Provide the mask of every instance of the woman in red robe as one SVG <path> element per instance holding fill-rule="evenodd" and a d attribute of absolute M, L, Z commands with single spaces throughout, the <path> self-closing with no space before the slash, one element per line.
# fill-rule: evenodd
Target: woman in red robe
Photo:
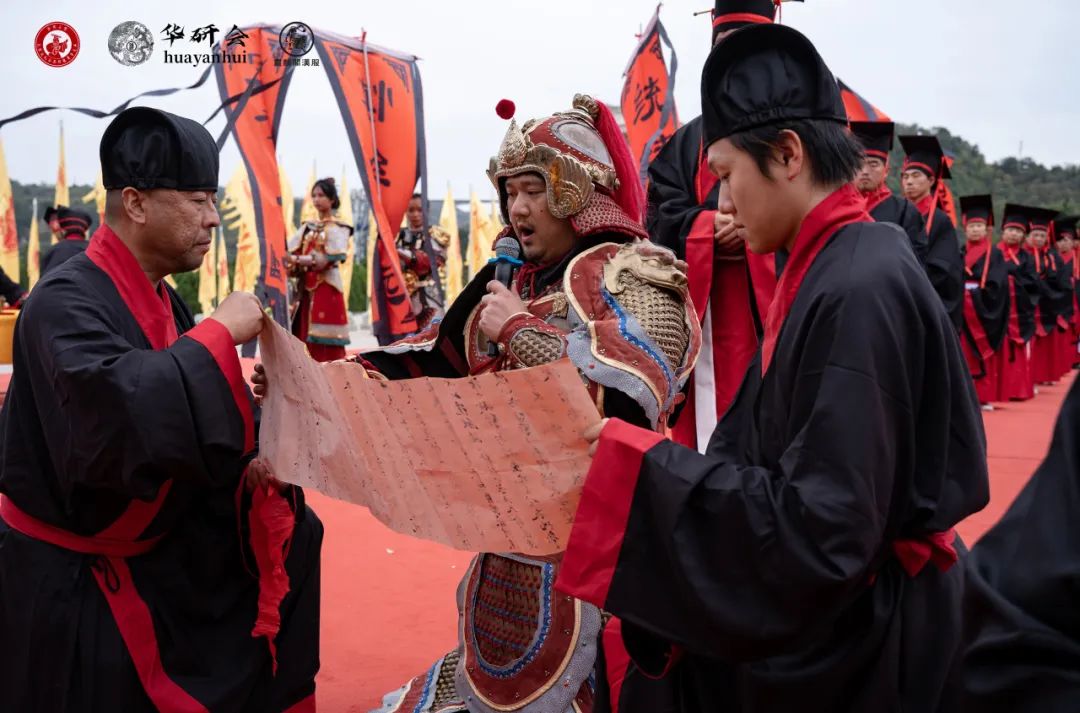
<path fill-rule="evenodd" d="M 1061 259 L 1063 269 L 1061 270 L 1062 286 L 1067 288 L 1062 297 L 1061 312 L 1065 323 L 1061 325 L 1060 342 L 1056 370 L 1059 376 L 1064 376 L 1080 362 L 1078 358 L 1078 341 L 1080 341 L 1080 304 L 1078 304 L 1078 290 L 1080 290 L 1080 262 L 1077 258 L 1076 229 L 1078 218 L 1075 216 L 1055 218 L 1054 227 L 1057 249 Z"/>
<path fill-rule="evenodd" d="M 1039 278 L 1040 295 L 1037 303 L 1036 334 L 1032 351 L 1032 370 L 1034 382 L 1038 385 L 1048 385 L 1057 381 L 1061 375 L 1057 370 L 1061 339 L 1059 335 L 1059 310 L 1064 291 L 1061 284 L 1062 265 L 1060 257 L 1052 246 L 1050 238 L 1052 221 L 1057 211 L 1041 208 L 1026 208 L 1029 224 L 1029 231 L 1025 247 L 1034 260 L 1036 273 Z"/>
<path fill-rule="evenodd" d="M 1032 256 L 1022 248 L 1028 228 L 1028 221 L 1022 206 L 1006 204 L 1002 225 L 1002 239 L 1000 246 L 1008 273 L 1008 285 L 1010 306 L 1005 338 L 998 363 L 999 386 L 998 393 L 1002 401 L 1019 401 L 1031 399 L 1034 395 L 1034 384 L 1031 367 L 1031 355 L 1033 339 L 1035 333 L 1036 309 L 1038 298 L 1038 279 L 1036 275 Z"/>
<path fill-rule="evenodd" d="M 306 222 L 288 242 L 288 254 L 285 259 L 290 276 L 296 280 L 296 306 L 292 321 L 292 333 L 307 344 L 310 355 L 317 361 L 326 362 L 345 358 L 345 347 L 349 342 L 348 316 L 344 296 L 344 288 L 339 266 L 347 257 L 348 241 L 354 229 L 350 226 L 333 219 L 333 212 L 341 206 L 333 178 L 324 178 L 315 183 L 312 190 L 312 202 L 319 215 L 319 220 Z"/>
<path fill-rule="evenodd" d="M 991 243 L 993 218 L 992 199 L 990 195 L 961 196 L 962 222 L 966 239 L 964 251 L 965 273 L 963 312 L 964 320 L 961 330 L 961 345 L 975 384 L 977 395 L 984 410 L 992 410 L 991 402 L 1008 399 L 1000 391 L 999 371 L 1002 342 L 1007 330 L 1010 304 L 1008 272 L 1001 251 Z"/>

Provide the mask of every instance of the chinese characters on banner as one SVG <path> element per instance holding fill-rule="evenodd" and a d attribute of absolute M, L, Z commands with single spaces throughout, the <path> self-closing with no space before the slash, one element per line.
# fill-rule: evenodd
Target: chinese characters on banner
<path fill-rule="evenodd" d="M 227 106 L 225 110 L 247 171 L 258 238 L 261 269 L 256 292 L 278 324 L 286 325 L 288 321 L 287 285 L 282 263 L 287 237 L 281 202 L 279 173 L 276 155 L 276 142 L 282 107 L 292 66 L 275 64 L 274 59 L 280 59 L 282 53 L 278 35 L 280 28 L 262 25 L 234 31 L 243 36 L 250 63 L 221 63 L 214 66 L 222 99 L 235 96 L 242 97 L 236 102 Z M 264 84 L 260 91 L 247 91 Z M 239 37 L 233 31 L 225 37 Z"/>
<path fill-rule="evenodd" d="M 639 163 L 641 181 L 645 183 L 648 165 L 679 126 L 673 93 L 677 63 L 675 53 L 656 12 L 643 34 L 624 74 L 625 79 L 621 99 L 621 109 L 626 125 L 627 136 L 632 154 Z M 661 42 L 667 46 L 671 56 L 670 74 L 663 54 Z"/>
<path fill-rule="evenodd" d="M 397 232 L 422 169 L 424 160 L 422 93 L 416 58 L 366 44 L 364 39 L 347 38 L 316 32 L 315 46 L 335 94 L 352 146 L 356 164 L 371 202 L 378 229 L 378 240 L 373 267 L 371 305 L 373 330 L 382 343 L 413 333 L 418 328 L 410 305 L 395 245 Z"/>

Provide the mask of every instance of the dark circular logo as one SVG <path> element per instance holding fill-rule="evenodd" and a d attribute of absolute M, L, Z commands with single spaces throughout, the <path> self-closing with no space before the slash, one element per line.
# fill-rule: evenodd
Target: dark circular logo
<path fill-rule="evenodd" d="M 148 60 L 153 52 L 154 40 L 151 31 L 144 25 L 135 21 L 127 21 L 119 24 L 111 31 L 108 42 L 108 48 L 110 53 L 115 60 L 125 66 L 137 66 Z"/>
<path fill-rule="evenodd" d="M 283 27 L 279 35 L 279 42 L 283 51 L 290 56 L 299 57 L 308 53 L 314 45 L 314 35 L 310 27 L 302 22 L 291 22 Z"/>
<path fill-rule="evenodd" d="M 35 51 L 40 60 L 51 67 L 63 67 L 72 62 L 78 54 L 80 49 L 80 40 L 78 34 L 70 24 L 60 21 L 47 23 L 39 30 L 35 39 Z"/>

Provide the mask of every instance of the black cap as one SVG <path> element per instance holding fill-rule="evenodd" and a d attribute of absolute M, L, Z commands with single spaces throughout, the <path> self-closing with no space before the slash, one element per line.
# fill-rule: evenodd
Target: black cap
<path fill-rule="evenodd" d="M 933 180 L 940 178 L 951 179 L 951 172 L 945 159 L 945 154 L 936 136 L 929 135 L 906 135 L 898 137 L 901 145 L 906 155 L 902 170 L 916 169 L 924 172 Z"/>
<path fill-rule="evenodd" d="M 1053 220 L 1055 238 L 1059 240 L 1065 237 L 1076 239 L 1077 235 L 1077 225 L 1080 220 L 1080 216 L 1071 215 L 1071 216 L 1061 215 Z"/>
<path fill-rule="evenodd" d="M 715 0 L 715 5 L 712 12 L 713 42 L 719 33 L 736 29 L 751 24 L 773 23 L 778 4 L 777 0 Z"/>
<path fill-rule="evenodd" d="M 1027 233 L 1029 229 L 1029 224 L 1027 214 L 1027 207 L 1018 204 L 1006 203 L 1004 211 L 1002 225 L 1003 229 L 1012 227 L 1017 228 Z"/>
<path fill-rule="evenodd" d="M 1022 207 L 1029 222 L 1029 231 L 1042 230 L 1052 234 L 1053 219 L 1058 215 L 1059 211 L 1040 207 Z"/>
<path fill-rule="evenodd" d="M 218 190 L 219 155 L 215 140 L 201 124 L 189 119 L 151 108 L 138 107 L 128 109 L 119 114 L 105 130 L 100 145 L 100 156 L 104 188 L 109 189 L 131 187 L 142 190 L 161 188 L 188 191 Z"/>
<path fill-rule="evenodd" d="M 61 229 L 65 235 L 76 233 L 80 233 L 85 234 L 89 229 L 92 219 L 89 213 L 82 210 L 69 208 L 60 205 L 57 210 L 57 215 Z"/>
<path fill-rule="evenodd" d="M 43 219 L 46 223 L 50 222 L 53 218 L 57 216 L 60 209 L 64 208 L 64 206 L 48 206 L 45 210 L 43 215 Z"/>
<path fill-rule="evenodd" d="M 713 48 L 706 62 L 702 77 L 702 104 L 704 146 L 736 133 L 763 126 L 798 120 L 826 120 L 846 124 L 847 119 L 837 83 L 811 42 L 803 35 L 790 27 L 770 24 L 749 26 L 737 31 Z"/>
<path fill-rule="evenodd" d="M 894 122 L 859 122 L 851 122 L 850 127 L 853 134 L 863 146 L 867 156 L 879 158 L 886 161 L 892 148 L 895 128 Z"/>
<path fill-rule="evenodd" d="M 994 225 L 992 196 L 988 194 L 972 195 L 959 197 L 959 201 L 961 210 L 961 224 L 965 225 L 972 220 L 985 222 L 989 225 Z"/>

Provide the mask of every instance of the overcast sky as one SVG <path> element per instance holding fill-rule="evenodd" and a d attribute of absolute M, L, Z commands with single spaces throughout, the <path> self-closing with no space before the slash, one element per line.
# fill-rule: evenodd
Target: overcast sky
<path fill-rule="evenodd" d="M 635 34 L 657 7 L 653 0 L 466 0 L 455 2 L 401 0 L 301 3 L 294 0 L 222 1 L 213 3 L 41 0 L 34 2 L 6 2 L 0 12 L 7 36 L 0 118 L 43 104 L 109 109 L 141 91 L 190 85 L 204 69 L 163 63 L 161 30 L 171 22 L 190 29 L 212 23 L 221 29 L 263 22 L 281 24 L 296 20 L 351 36 L 366 29 L 371 43 L 421 56 L 431 195 L 440 199 L 450 181 L 457 198 L 466 198 L 471 186 L 485 199 L 493 193 L 483 172 L 506 127 L 493 111 L 499 98 L 512 97 L 522 118 L 567 108 L 575 92 L 587 92 L 612 103 L 619 101 L 624 67 L 636 43 Z M 1074 0 L 1042 0 L 1019 6 L 1014 0 L 811 0 L 784 4 L 783 21 L 810 36 L 834 73 L 897 121 L 944 126 L 977 144 L 991 160 L 1019 153 L 1047 164 L 1080 163 L 1080 86 L 1076 66 L 1080 50 L 1080 4 Z M 304 66 L 296 69 L 285 104 L 279 139 L 279 156 L 297 192 L 316 161 L 319 173 L 340 176 L 344 166 L 350 187 L 359 186 L 358 174 L 324 70 Z M 40 115 L 0 129 L 10 177 L 23 182 L 52 182 L 56 175 L 59 121 L 64 122 L 68 171 L 71 183 L 92 183 L 98 171 L 97 148 L 106 121 L 60 111 Z M 699 78 L 710 40 L 709 18 L 693 13 L 710 7 L 711 0 L 670 0 L 660 12 L 678 56 L 675 97 L 683 120 L 700 114 Z M 126 19 L 143 22 L 156 34 L 154 56 L 140 67 L 124 67 L 110 57 L 105 43 L 112 28 Z M 75 62 L 60 69 L 46 66 L 33 53 L 36 30 L 53 19 L 73 24 L 83 43 Z M 141 102 L 203 121 L 219 103 L 213 78 L 202 89 Z M 222 153 L 222 184 L 240 162 L 231 139 Z M 215 136 L 224 123 L 220 116 L 209 125 Z"/>

